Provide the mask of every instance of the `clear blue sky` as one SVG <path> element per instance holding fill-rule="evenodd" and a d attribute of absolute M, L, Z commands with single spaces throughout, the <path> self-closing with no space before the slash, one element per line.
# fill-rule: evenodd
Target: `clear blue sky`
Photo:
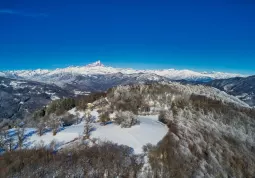
<path fill-rule="evenodd" d="M 73 0 L 45 0 L 41 1 L 33 0 L 0 0 L 0 70 L 50 68 L 65 67 L 69 65 L 83 65 L 99 59 L 105 64 L 118 67 L 147 68 L 169 68 L 220 71 L 251 73 L 255 74 L 255 0 L 203 0 L 199 1 L 193 0 L 178 0 L 171 1 L 151 0 L 110 0 L 104 1 L 92 0 L 88 1 L 84 0 L 77 1 Z"/>

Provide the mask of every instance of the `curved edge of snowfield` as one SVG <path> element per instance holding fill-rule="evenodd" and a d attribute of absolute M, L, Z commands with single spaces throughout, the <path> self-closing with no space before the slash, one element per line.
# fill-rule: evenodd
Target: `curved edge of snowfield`
<path fill-rule="evenodd" d="M 104 141 L 110 141 L 119 144 L 126 145 L 134 149 L 134 153 L 138 154 L 143 152 L 143 146 L 149 143 L 156 145 L 165 136 L 168 131 L 168 127 L 157 120 L 159 118 L 155 115 L 150 115 L 148 116 L 137 116 L 141 123 L 130 128 L 121 128 L 120 126 L 113 123 L 103 126 L 98 123 L 94 123 L 94 130 L 91 134 L 91 138 L 95 138 Z M 34 147 L 43 143 L 46 146 L 50 144 L 54 140 L 57 145 L 57 149 L 61 149 L 68 145 L 70 145 L 77 139 L 83 135 L 84 125 L 84 121 L 79 124 L 71 125 L 72 126 L 65 127 L 54 136 L 53 137 L 52 132 L 48 132 L 41 136 L 39 136 L 35 133 L 37 129 L 31 128 L 27 128 L 26 133 L 28 136 L 24 144 L 26 148 L 30 148 Z M 80 116 L 84 116 L 84 113 L 79 111 L 72 110 L 68 112 L 71 112 L 72 114 L 76 113 Z M 90 113 L 97 118 L 98 114 L 95 110 Z"/>
<path fill-rule="evenodd" d="M 94 138 L 98 138 L 104 141 L 108 140 L 119 144 L 126 145 L 133 148 L 135 153 L 142 153 L 143 151 L 142 147 L 148 143 L 154 144 L 154 145 L 158 143 L 165 136 L 168 131 L 168 130 L 167 126 L 157 121 L 157 116 L 138 116 L 139 121 L 140 119 L 140 124 L 138 125 L 133 126 L 130 128 L 122 128 L 119 126 L 115 124 L 111 124 L 104 126 L 96 125 L 96 131 L 92 132 L 92 137 Z"/>

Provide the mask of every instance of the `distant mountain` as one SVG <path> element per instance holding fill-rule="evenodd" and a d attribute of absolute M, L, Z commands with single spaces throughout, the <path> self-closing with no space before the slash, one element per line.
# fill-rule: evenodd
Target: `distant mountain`
<path fill-rule="evenodd" d="M 20 118 L 21 120 L 24 116 L 28 115 L 37 109 L 42 107 L 46 105 L 51 101 L 60 98 L 73 96 L 73 94 L 68 91 L 61 88 L 55 85 L 50 85 L 42 83 L 30 81 L 23 80 L 11 79 L 3 77 L 0 77 L 0 123 L 3 118 L 8 119 L 16 119 Z"/>
<path fill-rule="evenodd" d="M 244 101 L 251 106 L 255 106 L 255 76 L 251 76 L 245 78 L 239 77 L 227 79 L 215 80 L 208 83 L 209 85 L 224 91 L 230 94 L 235 96 Z"/>
<path fill-rule="evenodd" d="M 3 76 L 17 79 L 27 79 L 36 81 L 40 81 L 50 83 L 57 81 L 57 85 L 61 86 L 69 82 L 69 80 L 73 80 L 78 76 L 83 76 L 101 75 L 116 74 L 120 73 L 124 75 L 139 74 L 155 75 L 166 78 L 170 80 L 178 80 L 201 81 L 208 81 L 216 79 L 225 79 L 235 77 L 244 77 L 244 75 L 238 74 L 229 73 L 215 72 L 197 72 L 189 70 L 177 70 L 173 69 L 155 70 L 138 70 L 126 68 L 117 68 L 105 66 L 99 61 L 95 61 L 97 62 L 84 66 L 80 66 L 74 67 L 73 66 L 65 68 L 52 70 L 43 70 L 39 69 L 35 70 L 28 70 L 6 71 L 0 72 L 0 76 Z"/>

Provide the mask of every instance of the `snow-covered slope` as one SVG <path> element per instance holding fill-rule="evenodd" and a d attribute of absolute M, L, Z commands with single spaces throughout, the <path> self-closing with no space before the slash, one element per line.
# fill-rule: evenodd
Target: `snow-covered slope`
<path fill-rule="evenodd" d="M 73 66 L 65 68 L 52 70 L 39 70 L 41 69 L 33 70 L 27 70 L 9 71 L 5 71 L 0 75 L 4 75 L 8 77 L 17 78 L 22 78 L 49 82 L 51 79 L 57 76 L 62 78 L 66 78 L 65 76 L 69 76 L 67 78 L 73 77 L 78 76 L 103 75 L 120 73 L 125 74 L 138 74 L 142 73 L 149 74 L 153 74 L 173 80 L 183 80 L 206 81 L 214 79 L 223 79 L 235 77 L 240 76 L 238 77 L 242 77 L 245 75 L 238 74 L 218 72 L 197 72 L 189 70 L 177 70 L 173 69 L 155 70 L 139 70 L 124 68 L 117 68 L 105 66 L 99 61 L 85 66 Z"/>
<path fill-rule="evenodd" d="M 235 96 L 240 99 L 242 100 L 251 106 L 255 106 L 255 76 L 249 76 L 251 77 L 241 78 L 240 77 L 228 79 L 215 80 L 208 83 L 209 86 L 215 87 L 228 93 Z"/>
<path fill-rule="evenodd" d="M 193 94 L 205 96 L 212 99 L 215 99 L 223 101 L 226 103 L 231 103 L 244 107 L 249 107 L 249 105 L 236 97 L 229 94 L 216 88 L 206 86 L 202 85 L 191 85 L 189 84 L 185 85 L 175 82 L 166 83 L 172 88 L 174 88 L 178 91 L 180 91 L 187 94 Z"/>

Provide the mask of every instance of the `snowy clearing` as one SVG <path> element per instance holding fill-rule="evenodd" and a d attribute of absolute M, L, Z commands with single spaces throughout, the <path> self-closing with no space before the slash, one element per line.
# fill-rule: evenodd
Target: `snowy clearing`
<path fill-rule="evenodd" d="M 127 145 L 133 148 L 135 153 L 142 153 L 142 149 L 143 145 L 148 144 L 146 143 L 156 144 L 165 136 L 168 131 L 168 130 L 167 126 L 157 121 L 157 116 L 139 116 L 138 118 L 140 121 L 140 125 L 136 125 L 130 128 L 122 128 L 119 126 L 114 124 L 110 124 L 105 126 L 96 125 L 96 131 L 92 132 L 92 137 L 97 138 L 99 138 L 104 141 L 104 140 L 108 140 L 119 144 Z"/>
<path fill-rule="evenodd" d="M 157 120 L 157 116 L 138 116 L 139 121 L 140 119 L 140 124 L 134 126 L 130 128 L 122 128 L 118 125 L 111 123 L 104 126 L 100 125 L 100 123 L 93 123 L 95 129 L 91 133 L 91 138 L 96 138 L 102 141 L 111 141 L 115 143 L 126 145 L 133 148 L 135 153 L 142 153 L 142 146 L 148 143 L 156 144 L 165 136 L 168 131 L 168 127 Z M 32 128 L 27 128 L 25 132 L 26 137 L 23 148 L 30 148 L 43 144 L 47 147 L 52 141 L 56 141 L 55 149 L 60 149 L 71 143 L 83 135 L 84 125 L 84 121 L 78 124 L 62 128 L 54 137 L 51 131 L 46 132 L 41 136 L 37 135 L 36 129 Z M 81 116 L 83 115 L 82 112 L 73 110 L 69 111 L 74 114 L 76 113 Z M 94 117 L 98 118 L 98 113 L 95 111 L 90 112 Z M 12 129 L 8 131 L 15 136 L 15 129 Z"/>

